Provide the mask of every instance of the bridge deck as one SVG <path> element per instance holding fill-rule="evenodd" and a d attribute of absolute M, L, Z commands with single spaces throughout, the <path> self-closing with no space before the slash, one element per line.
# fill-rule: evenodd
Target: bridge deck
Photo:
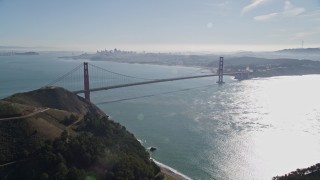
<path fill-rule="evenodd" d="M 94 88 L 90 89 L 90 92 L 105 90 L 115 89 L 120 88 L 132 86 L 142 85 L 147 84 L 157 83 L 170 81 L 183 80 L 187 79 L 202 78 L 207 77 L 218 76 L 218 74 L 209 74 L 205 75 L 201 75 L 193 76 L 181 77 L 173 78 L 159 79 L 147 81 L 141 82 L 132 83 L 116 85 L 112 86 L 102 87 L 98 88 Z M 80 94 L 78 93 L 83 93 L 86 91 L 82 90 L 77 90 L 79 91 L 73 91 L 73 93 Z M 239 73 L 225 73 L 222 75 L 230 75 L 232 76 L 237 74 Z"/>

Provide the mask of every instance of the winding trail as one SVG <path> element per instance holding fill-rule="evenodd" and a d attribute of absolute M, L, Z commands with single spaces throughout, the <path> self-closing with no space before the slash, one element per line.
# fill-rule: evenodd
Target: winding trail
<path fill-rule="evenodd" d="M 28 118 L 36 115 L 40 113 L 42 113 L 50 109 L 51 108 L 44 108 L 46 109 L 40 108 L 36 108 L 38 109 L 34 112 L 27 115 L 15 117 L 5 118 L 1 118 L 0 121 L 14 120 L 19 119 Z"/>
<path fill-rule="evenodd" d="M 0 167 L 4 167 L 9 165 L 14 164 L 20 161 L 13 161 L 8 163 L 2 164 L 1 163 Z"/>

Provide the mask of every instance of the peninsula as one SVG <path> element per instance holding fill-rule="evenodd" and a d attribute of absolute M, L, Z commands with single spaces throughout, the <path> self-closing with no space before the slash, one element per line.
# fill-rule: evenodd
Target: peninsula
<path fill-rule="evenodd" d="M 134 135 L 127 131 L 125 127 L 113 121 L 103 112 L 93 104 L 87 102 L 82 98 L 60 87 L 45 87 L 40 89 L 24 93 L 19 93 L 0 100 L 0 176 L 4 179 L 120 179 L 162 179 L 170 177 L 175 177 L 175 179 L 184 179 L 162 168 L 167 174 L 162 173 L 159 166 L 155 164 L 144 147 L 138 142 Z"/>
<path fill-rule="evenodd" d="M 39 55 L 39 53 L 31 51 L 27 52 L 17 52 L 12 51 L 8 52 L 0 52 L 0 56 L 7 56 L 22 55 Z"/>
<path fill-rule="evenodd" d="M 311 48 L 307 49 L 288 49 L 272 52 L 262 52 L 258 53 L 248 52 L 232 53 L 224 55 L 224 73 L 235 72 L 239 72 L 243 71 L 250 72 L 250 78 L 297 75 L 320 74 L 320 48 Z M 97 51 L 96 53 L 92 54 L 85 53 L 80 55 L 74 56 L 62 57 L 60 58 L 73 59 L 88 59 L 94 61 L 109 61 L 123 63 L 154 64 L 158 65 L 177 66 L 197 67 L 201 68 L 208 69 L 215 73 L 218 65 L 219 56 L 214 54 L 193 54 L 171 53 L 141 53 L 130 51 L 123 51 L 116 49 L 110 50 Z"/>

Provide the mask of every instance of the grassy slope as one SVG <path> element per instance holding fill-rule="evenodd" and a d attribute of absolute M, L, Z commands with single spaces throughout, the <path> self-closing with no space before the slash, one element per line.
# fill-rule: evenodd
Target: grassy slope
<path fill-rule="evenodd" d="M 29 128 L 29 131 L 37 131 L 39 137 L 52 139 L 60 136 L 61 132 L 67 128 L 67 126 L 63 124 L 64 120 L 72 115 L 79 118 L 83 117 L 88 111 L 91 111 L 101 115 L 101 117 L 104 113 L 96 107 L 90 103 L 86 103 L 84 99 L 71 93 L 67 91 L 62 88 L 56 87 L 48 87 L 37 90 L 24 93 L 15 94 L 0 101 L 0 118 L 11 117 L 15 117 L 29 114 L 33 112 L 38 107 L 51 108 L 47 111 L 25 119 L 24 121 L 25 125 Z M 68 130 L 72 130 L 70 127 Z"/>
<path fill-rule="evenodd" d="M 51 108 L 48 110 L 24 119 L 20 119 L 5 121 L 0 121 L 0 164 L 15 161 L 18 163 L 0 169 L 0 175 L 9 179 L 16 178 L 22 175 L 32 178 L 39 178 L 39 175 L 48 176 L 51 178 L 76 176 L 81 177 L 89 173 L 97 175 L 96 177 L 103 177 L 105 172 L 111 177 L 132 177 L 140 179 L 149 179 L 158 172 L 156 166 L 150 162 L 149 157 L 145 150 L 134 137 L 131 133 L 127 132 L 123 126 L 108 119 L 106 115 L 94 105 L 87 102 L 82 98 L 61 88 L 53 87 L 49 87 L 29 92 L 16 94 L 0 101 L 1 115 L 13 117 L 19 115 L 25 115 L 31 113 L 40 107 Z M 65 120 L 73 116 L 74 124 L 64 124 Z M 67 141 L 62 138 L 65 129 L 69 137 Z M 52 158 L 56 158 L 47 162 L 47 158 Z M 86 163 L 81 162 L 77 160 L 85 160 Z M 28 172 L 33 169 L 37 171 Z"/>

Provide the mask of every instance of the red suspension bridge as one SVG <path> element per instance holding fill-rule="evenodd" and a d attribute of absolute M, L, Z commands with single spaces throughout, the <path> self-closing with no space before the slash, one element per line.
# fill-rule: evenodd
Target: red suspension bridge
<path fill-rule="evenodd" d="M 218 76 L 217 84 L 223 84 L 223 75 L 235 76 L 244 74 L 248 75 L 246 72 L 242 72 L 224 73 L 223 70 L 223 57 L 220 57 L 218 70 L 216 74 L 197 75 L 191 76 L 180 77 L 157 79 L 149 79 L 132 76 L 127 75 L 111 71 L 86 62 L 85 62 L 64 75 L 60 77 L 48 85 L 49 86 L 55 85 L 60 82 L 66 80 L 68 85 L 62 86 L 68 89 L 77 94 L 84 93 L 85 99 L 90 102 L 90 93 L 92 92 L 106 90 L 135 86 L 141 85 L 172 81 L 191 79 L 209 77 Z M 77 88 L 71 87 L 70 88 L 70 84 L 80 81 L 74 79 L 74 73 L 78 78 L 83 73 L 83 87 L 79 86 L 79 84 Z M 98 77 L 103 81 L 97 81 Z M 89 67 L 93 69 L 89 71 Z M 81 70 L 83 66 L 83 71 Z"/>

